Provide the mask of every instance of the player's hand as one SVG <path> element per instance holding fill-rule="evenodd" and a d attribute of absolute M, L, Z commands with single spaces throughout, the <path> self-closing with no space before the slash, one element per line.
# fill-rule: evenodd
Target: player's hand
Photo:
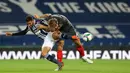
<path fill-rule="evenodd" d="M 50 16 L 52 14 L 47 13 L 49 14 L 44 14 L 43 17 L 46 18 Z"/>
<path fill-rule="evenodd" d="M 41 18 L 36 14 L 34 14 L 34 18 Z"/>
<path fill-rule="evenodd" d="M 12 33 L 10 32 L 6 32 L 6 36 L 12 36 Z"/>

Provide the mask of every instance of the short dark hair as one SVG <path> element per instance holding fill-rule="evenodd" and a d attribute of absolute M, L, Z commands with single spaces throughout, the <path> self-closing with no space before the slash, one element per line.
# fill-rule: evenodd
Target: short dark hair
<path fill-rule="evenodd" d="M 26 17 L 26 22 L 31 21 L 34 19 L 33 16 L 29 15 Z"/>

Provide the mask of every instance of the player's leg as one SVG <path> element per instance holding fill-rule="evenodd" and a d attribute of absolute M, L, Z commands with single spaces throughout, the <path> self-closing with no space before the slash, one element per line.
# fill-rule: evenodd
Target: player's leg
<path fill-rule="evenodd" d="M 59 40 L 57 43 L 57 57 L 58 61 L 62 62 L 63 55 L 62 52 L 64 44 L 64 40 Z"/>
<path fill-rule="evenodd" d="M 49 53 L 49 50 L 50 52 L 55 43 L 53 40 L 52 36 L 51 38 L 52 34 L 51 36 L 48 32 L 48 34 L 44 40 L 44 44 L 42 46 L 42 56 L 48 60 L 49 61 L 58 65 L 58 69 L 56 70 L 61 70 L 63 65 L 61 64 L 63 63 L 59 62 L 56 58 L 55 60 L 55 57 L 47 53 Z"/>
<path fill-rule="evenodd" d="M 55 59 L 55 57 L 47 53 L 52 49 L 50 47 L 46 46 L 47 47 L 43 47 L 42 50 L 42 57 L 46 58 L 47 60 L 58 65 L 58 67 L 59 65 L 61 69 L 62 63 Z"/>
<path fill-rule="evenodd" d="M 93 63 L 93 61 L 85 57 L 84 50 L 84 48 L 80 41 L 80 39 L 75 35 L 73 36 L 72 37 L 73 42 L 76 44 L 76 47 L 80 54 L 83 61 L 90 63 Z"/>
<path fill-rule="evenodd" d="M 64 65 L 64 64 L 62 60 L 63 56 L 62 52 L 64 44 L 64 40 L 59 40 L 57 43 L 57 60 L 62 63 L 62 68 Z M 59 69 L 57 68 L 54 70 L 57 71 Z"/>
<path fill-rule="evenodd" d="M 84 54 L 84 49 L 81 43 L 79 38 L 75 35 L 74 34 L 71 38 L 74 43 L 75 43 L 77 51 L 79 51 L 81 57 L 82 57 L 86 54 Z"/>
<path fill-rule="evenodd" d="M 64 44 L 64 40 L 61 40 L 60 37 L 60 33 L 61 35 L 60 31 L 54 31 L 54 34 L 53 32 L 52 36 L 55 40 L 59 40 L 57 42 L 57 57 L 58 61 L 62 62 L 62 52 Z"/>
<path fill-rule="evenodd" d="M 43 57 L 52 62 L 56 64 L 57 64 L 61 63 L 59 62 L 51 55 L 47 53 L 52 49 L 50 47 L 46 46 L 42 48 L 42 57 Z"/>
<path fill-rule="evenodd" d="M 64 40 L 61 40 L 60 37 L 61 32 L 59 31 L 54 31 L 54 33 L 52 35 L 53 39 L 58 40 L 57 43 L 57 60 L 62 63 L 62 66 L 64 66 L 64 62 L 63 64 L 62 60 L 63 55 L 62 52 L 64 44 Z M 55 70 L 59 70 L 57 69 L 59 68 L 55 69 Z"/>
<path fill-rule="evenodd" d="M 64 31 L 69 39 L 70 37 L 72 41 L 76 44 L 76 48 L 77 50 L 80 54 L 81 58 L 89 63 L 93 63 L 93 61 L 89 60 L 91 59 L 85 58 L 84 49 L 83 45 L 81 44 L 80 40 L 76 34 L 76 30 L 70 21 L 65 17 L 64 18 L 66 21 L 66 26 L 67 24 L 69 29 L 64 29 L 61 31 Z M 67 30 L 67 32 L 65 31 Z"/>
<path fill-rule="evenodd" d="M 68 39 L 72 39 L 73 41 L 76 45 L 76 47 L 79 52 L 81 56 L 84 56 L 84 49 L 81 43 L 80 44 L 80 40 L 76 35 L 76 30 L 70 21 L 64 16 L 62 16 L 62 18 L 64 21 L 64 25 L 67 25 L 63 27 L 65 28 L 61 28 L 60 30 L 63 34 L 62 37 Z"/>
<path fill-rule="evenodd" d="M 93 61 L 89 60 L 91 59 L 86 58 L 84 52 L 84 48 L 80 41 L 79 37 L 77 35 L 76 37 L 76 32 L 74 28 L 73 27 L 68 30 L 70 31 L 65 33 L 67 34 L 63 34 L 63 37 L 66 38 L 71 39 L 76 45 L 76 49 L 80 54 L 80 55 L 83 60 L 88 62 L 89 63 L 93 63 Z"/>
<path fill-rule="evenodd" d="M 80 41 L 79 37 L 76 36 L 76 29 L 75 31 L 74 27 L 72 27 L 67 31 L 69 32 L 63 33 L 62 37 L 67 39 L 71 39 L 76 45 L 76 48 L 78 52 L 79 52 L 81 57 L 85 56 L 84 55 L 84 49 Z M 70 22 L 67 23 L 70 24 Z"/>

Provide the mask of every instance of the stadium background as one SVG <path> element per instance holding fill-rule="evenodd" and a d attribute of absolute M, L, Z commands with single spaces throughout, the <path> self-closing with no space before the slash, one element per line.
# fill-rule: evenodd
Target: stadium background
<path fill-rule="evenodd" d="M 81 40 L 85 48 L 85 52 L 87 50 L 88 55 L 87 56 L 93 60 L 94 60 L 94 64 L 85 64 L 79 60 L 79 53 L 75 51 L 75 47 L 73 43 L 71 41 L 67 40 L 66 39 L 63 54 L 64 61 L 65 65 L 63 70 L 62 73 L 70 72 L 73 73 L 80 73 L 80 72 L 84 73 L 88 72 L 89 73 L 130 73 L 130 68 L 129 70 L 130 62 L 129 63 L 130 55 L 130 35 L 129 31 L 130 25 L 130 1 L 128 0 L 0 0 L 0 73 L 51 73 L 49 72 L 57 73 L 53 71 L 51 71 L 55 68 L 55 64 L 50 64 L 48 61 L 41 59 L 41 53 L 40 48 L 43 42 L 43 41 L 38 38 L 35 36 L 30 32 L 25 36 L 21 36 L 7 37 L 5 36 L 5 32 L 9 31 L 10 32 L 17 32 L 23 30 L 26 26 L 25 19 L 26 15 L 30 14 L 32 15 L 36 14 L 41 15 L 45 13 L 59 14 L 63 14 L 64 15 L 71 21 L 78 31 L 80 37 L 84 32 L 89 32 L 93 34 L 94 35 L 94 39 L 92 41 L 88 42 Z M 56 49 L 55 47 L 52 52 L 49 53 L 56 54 Z M 73 60 L 68 60 L 68 59 L 72 59 Z"/>
<path fill-rule="evenodd" d="M 11 32 L 17 32 L 23 30 L 26 26 L 25 19 L 26 15 L 30 14 L 32 15 L 36 14 L 41 15 L 44 13 L 61 14 L 65 15 L 73 24 L 77 29 L 80 37 L 84 32 L 90 32 L 94 35 L 94 39 L 90 42 L 86 42 L 82 40 L 82 42 L 84 45 L 85 49 L 87 49 L 88 55 L 91 59 L 130 59 L 129 44 L 130 46 L 130 32 L 129 34 L 130 22 L 130 4 L 128 0 L 114 0 L 116 1 L 110 0 L 98 0 L 88 1 L 90 0 L 83 1 L 77 0 L 79 1 L 67 0 L 63 1 L 51 0 L 48 1 L 44 0 L 1 0 L 0 3 L 0 35 L 1 33 L 0 40 L 0 47 L 1 45 L 0 52 L 0 59 L 21 59 L 24 57 L 17 57 L 18 54 L 21 54 L 21 56 L 26 55 L 23 59 L 39 59 L 40 57 L 40 46 L 42 45 L 43 41 L 38 38 L 30 32 L 25 36 L 5 37 L 4 33 L 8 31 Z M 77 59 L 79 58 L 79 54 L 75 52 L 74 48 L 75 48 L 73 43 L 71 41 L 67 40 L 66 42 L 65 40 L 64 54 L 64 58 L 71 59 Z M 55 47 L 53 52 L 50 53 L 56 54 L 55 49 Z M 32 53 L 35 53 L 36 56 L 32 56 Z M 33 57 L 28 57 L 28 53 Z M 11 56 L 8 55 L 11 53 Z M 15 54 L 15 57 L 12 55 Z"/>

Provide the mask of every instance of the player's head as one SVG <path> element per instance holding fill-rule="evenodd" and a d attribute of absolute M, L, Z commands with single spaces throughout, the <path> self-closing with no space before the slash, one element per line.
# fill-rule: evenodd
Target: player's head
<path fill-rule="evenodd" d="M 33 16 L 29 15 L 26 17 L 26 22 L 29 27 L 30 27 L 34 24 L 34 20 Z"/>
<path fill-rule="evenodd" d="M 52 18 L 48 20 L 48 26 L 51 31 L 55 31 L 58 27 L 58 22 L 56 18 Z"/>

